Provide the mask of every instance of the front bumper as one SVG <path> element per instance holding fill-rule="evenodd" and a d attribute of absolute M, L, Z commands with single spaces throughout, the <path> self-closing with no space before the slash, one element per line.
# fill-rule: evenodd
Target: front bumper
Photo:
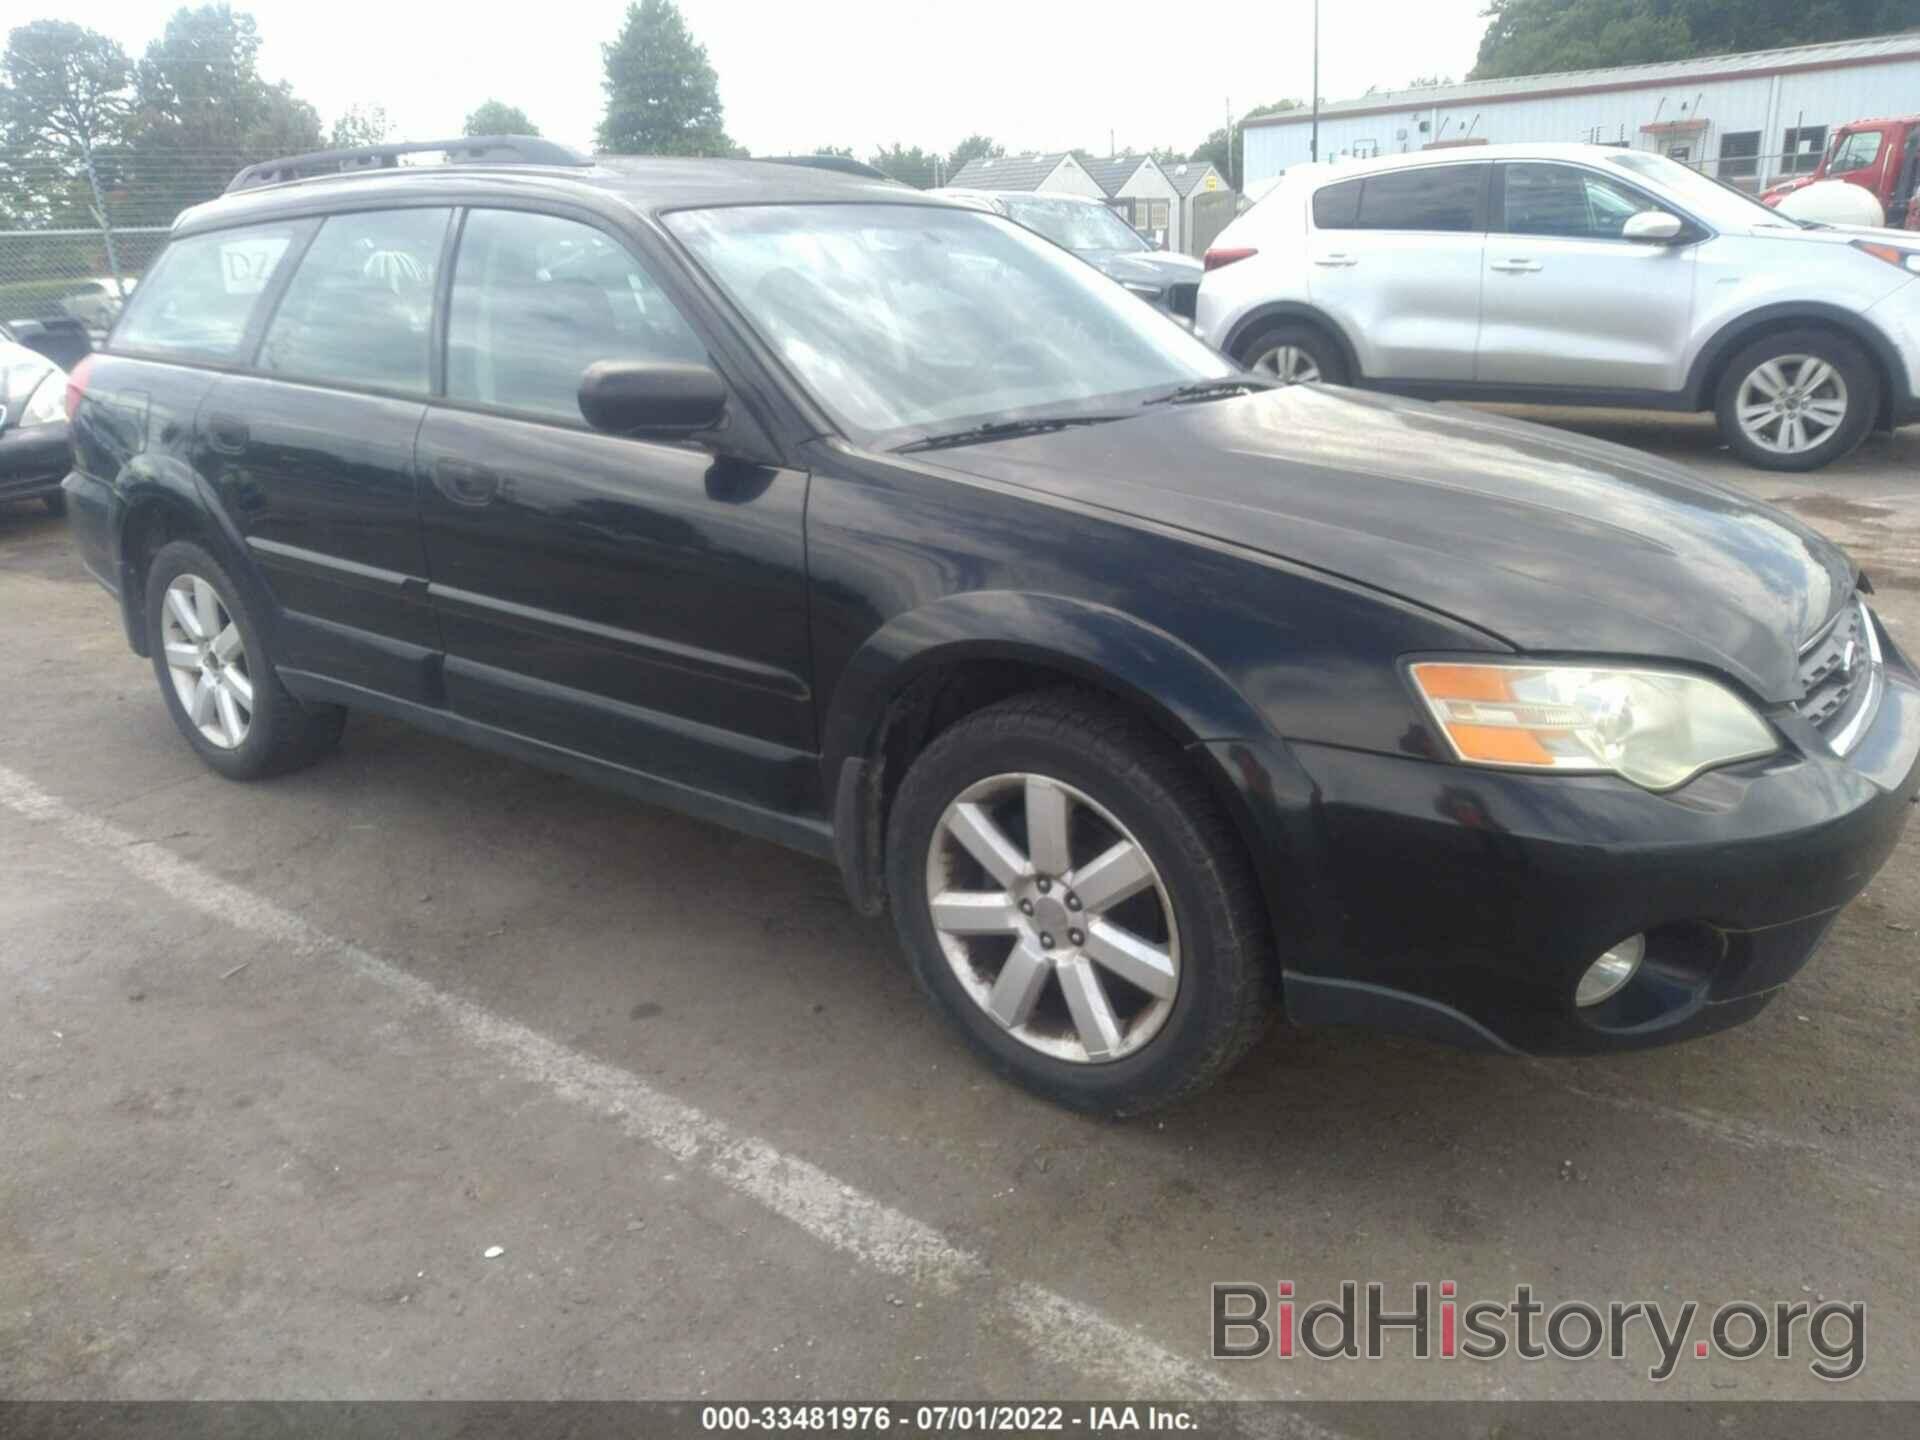
<path fill-rule="evenodd" d="M 1286 838 L 1293 921 L 1279 926 L 1288 1016 L 1299 1023 L 1363 1023 L 1484 1048 L 1536 1053 L 1600 1052 L 1668 1042 L 1724 1028 L 1755 1015 L 1816 951 L 1842 906 L 1858 895 L 1892 852 L 1920 785 L 1920 676 L 1882 633 L 1886 687 L 1874 719 L 1849 756 L 1792 752 L 1708 772 L 1675 792 L 1657 796 L 1610 776 L 1540 776 L 1310 745 L 1291 747 L 1313 797 L 1304 814 L 1268 828 Z M 1572 1003 L 1576 979 L 1599 953 L 1636 932 L 1648 935 L 1648 960 L 1618 996 L 1588 1010 Z M 1230 772 L 1246 764 L 1230 741 L 1213 746 Z"/>
<path fill-rule="evenodd" d="M 42 496 L 56 492 L 70 465 L 69 428 L 65 421 L 50 424 L 8 428 L 0 433 L 0 500 L 14 500 Z"/>

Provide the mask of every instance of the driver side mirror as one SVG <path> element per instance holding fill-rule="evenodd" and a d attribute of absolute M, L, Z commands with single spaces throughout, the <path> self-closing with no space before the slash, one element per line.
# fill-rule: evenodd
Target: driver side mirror
<path fill-rule="evenodd" d="M 1655 210 L 1636 213 L 1625 221 L 1621 237 L 1630 241 L 1665 244 L 1680 238 L 1686 227 L 1681 218 L 1669 213 Z"/>
<path fill-rule="evenodd" d="M 583 374 L 578 397 L 581 413 L 592 427 L 609 433 L 658 437 L 683 437 L 713 428 L 724 418 L 728 391 L 720 376 L 707 365 L 666 362 L 608 361 L 594 362 Z"/>

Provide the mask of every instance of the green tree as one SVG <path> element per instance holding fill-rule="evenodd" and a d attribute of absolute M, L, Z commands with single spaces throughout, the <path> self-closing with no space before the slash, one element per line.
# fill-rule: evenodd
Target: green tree
<path fill-rule="evenodd" d="M 240 168 L 260 160 L 322 148 L 321 118 L 311 105 L 295 97 L 285 83 L 268 83 L 256 67 L 260 40 L 254 18 L 222 3 L 177 9 L 158 38 L 149 45 L 137 69 L 137 133 L 133 142 L 134 200 L 142 223 L 168 224 L 183 206 L 217 195 Z"/>
<path fill-rule="evenodd" d="M 1244 182 L 1243 145 L 1243 125 L 1246 120 L 1303 108 L 1302 102 L 1292 99 L 1283 100 L 1251 108 L 1233 126 L 1230 145 L 1227 128 L 1223 126 L 1212 131 L 1203 142 L 1192 151 L 1189 158 L 1193 162 L 1213 164 L 1233 189 L 1240 189 Z"/>
<path fill-rule="evenodd" d="M 944 171 L 945 159 L 937 152 L 928 152 L 917 146 L 907 149 L 896 141 L 891 147 L 878 149 L 868 157 L 868 162 L 892 179 L 920 189 L 932 188 L 950 178 Z"/>
<path fill-rule="evenodd" d="M 737 148 L 726 134 L 717 78 L 704 46 L 693 39 L 675 0 L 641 0 L 629 5 L 619 38 L 603 47 L 607 109 L 598 131 L 599 145 L 613 153 L 676 155 L 732 155 Z"/>
<path fill-rule="evenodd" d="M 388 139 L 392 128 L 384 107 L 377 104 L 353 104 L 337 118 L 328 137 L 328 145 L 336 149 L 358 148 L 380 144 Z"/>
<path fill-rule="evenodd" d="M 947 159 L 946 176 L 948 180 L 974 159 L 983 158 L 1000 158 L 1006 154 L 1005 147 L 984 134 L 976 133 L 968 136 L 957 145 Z"/>
<path fill-rule="evenodd" d="M 1489 0 L 1488 23 L 1470 79 L 1484 79 L 1652 62 L 1838 40 L 1912 28 L 1920 19 L 1914 0 L 1688 0 Z"/>
<path fill-rule="evenodd" d="M 539 136 L 540 131 L 521 108 L 490 98 L 466 115 L 463 132 L 467 136 L 502 135 Z"/>
<path fill-rule="evenodd" d="M 114 150 L 125 142 L 133 112 L 132 67 L 126 52 L 111 38 L 67 21 L 38 20 L 11 30 L 0 64 L 0 142 L 11 153 L 0 180 L 0 204 L 19 222 L 85 227 L 110 223 L 102 189 L 116 184 L 119 161 Z"/>
<path fill-rule="evenodd" d="M 838 147 L 830 145 L 820 145 L 815 147 L 811 153 L 817 156 L 826 156 L 850 159 L 853 158 L 854 153 L 851 147 Z"/>

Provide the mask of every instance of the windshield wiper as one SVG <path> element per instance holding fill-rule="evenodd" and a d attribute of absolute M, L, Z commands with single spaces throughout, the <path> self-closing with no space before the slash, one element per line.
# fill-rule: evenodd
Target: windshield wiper
<path fill-rule="evenodd" d="M 1144 405 L 1190 402 L 1268 390 L 1277 387 L 1254 378 L 1245 376 L 1193 382 L 1179 387 L 1169 392 L 1144 401 Z"/>
<path fill-rule="evenodd" d="M 1121 420 L 1129 417 L 1118 414 L 1085 414 L 992 422 L 947 433 L 928 436 L 897 447 L 895 453 L 906 453 L 952 447 L 1051 432 L 1071 427 L 1093 425 Z"/>

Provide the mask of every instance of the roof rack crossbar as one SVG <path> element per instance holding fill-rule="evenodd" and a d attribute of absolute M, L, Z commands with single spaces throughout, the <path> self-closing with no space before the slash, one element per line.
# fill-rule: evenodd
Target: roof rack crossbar
<path fill-rule="evenodd" d="M 345 173 L 398 167 L 404 155 L 429 152 L 445 152 L 448 164 L 499 164 L 591 166 L 592 160 L 571 148 L 533 136 L 479 136 L 437 140 L 384 144 L 312 152 L 262 162 L 243 168 L 226 187 L 227 193 L 325 174 Z"/>

